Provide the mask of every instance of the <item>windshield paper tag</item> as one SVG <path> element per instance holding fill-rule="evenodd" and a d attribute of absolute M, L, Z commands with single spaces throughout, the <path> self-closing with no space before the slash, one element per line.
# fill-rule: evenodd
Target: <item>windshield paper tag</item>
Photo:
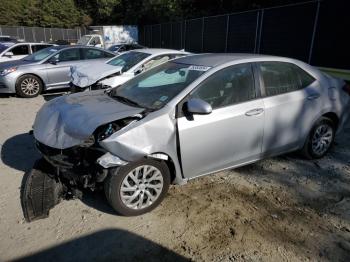
<path fill-rule="evenodd" d="M 204 71 L 204 72 L 210 69 L 210 67 L 202 66 L 193 65 L 189 67 L 189 70 L 200 71 Z"/>

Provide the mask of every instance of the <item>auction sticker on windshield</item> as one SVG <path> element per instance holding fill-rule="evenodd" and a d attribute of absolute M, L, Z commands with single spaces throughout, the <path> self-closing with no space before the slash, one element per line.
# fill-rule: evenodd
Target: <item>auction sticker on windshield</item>
<path fill-rule="evenodd" d="M 193 65 L 189 67 L 189 70 L 200 71 L 204 71 L 204 72 L 210 69 L 212 67 L 201 66 Z"/>

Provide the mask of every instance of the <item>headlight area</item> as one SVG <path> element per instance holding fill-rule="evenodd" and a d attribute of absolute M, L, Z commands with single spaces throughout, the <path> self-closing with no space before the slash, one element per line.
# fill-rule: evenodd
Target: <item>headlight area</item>
<path fill-rule="evenodd" d="M 12 67 L 10 68 L 5 69 L 1 71 L 0 72 L 0 76 L 5 76 L 13 72 L 17 71 L 17 67 Z"/>
<path fill-rule="evenodd" d="M 105 125 L 101 126 L 95 130 L 94 134 L 96 139 L 98 143 L 99 142 L 109 137 L 116 132 L 134 122 L 142 118 L 142 116 L 140 115 L 136 115 L 138 116 L 126 118 L 116 121 L 109 123 Z"/>
<path fill-rule="evenodd" d="M 112 155 L 99 145 L 99 142 L 107 138 L 124 127 L 137 120 L 134 116 L 109 123 L 98 127 L 91 136 L 87 138 L 84 142 L 77 146 L 62 150 L 49 147 L 37 141 L 36 143 L 37 147 L 42 154 L 46 161 L 56 168 L 60 178 L 67 179 L 70 185 L 77 186 L 81 186 L 84 188 L 89 188 L 93 190 L 98 187 L 98 183 L 103 182 L 108 172 L 108 168 L 118 166 L 124 165 L 128 162 L 122 160 L 118 160 L 119 158 Z"/>

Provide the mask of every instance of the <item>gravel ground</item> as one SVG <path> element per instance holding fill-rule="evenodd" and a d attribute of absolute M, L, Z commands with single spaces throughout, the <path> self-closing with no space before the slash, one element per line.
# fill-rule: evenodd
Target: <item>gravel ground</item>
<path fill-rule="evenodd" d="M 1 150 L 0 175 L 0 261 L 12 261 L 18 259 L 28 261 L 77 261 L 81 260 L 112 261 L 159 261 L 350 261 L 350 125 L 337 137 L 335 146 L 324 159 L 315 161 L 306 161 L 296 154 L 290 154 L 266 160 L 244 167 L 194 180 L 183 186 L 173 186 L 162 204 L 152 212 L 142 216 L 129 218 L 117 216 L 108 205 L 102 193 L 92 193 L 79 200 L 64 201 L 51 210 L 49 218 L 29 223 L 24 221 L 20 203 L 20 187 L 24 172 L 30 169 L 36 159 L 40 157 L 33 144 L 33 139 L 28 133 L 33 123 L 36 112 L 45 101 L 43 97 L 32 99 L 21 99 L 13 97 L 0 97 L 0 146 Z"/>

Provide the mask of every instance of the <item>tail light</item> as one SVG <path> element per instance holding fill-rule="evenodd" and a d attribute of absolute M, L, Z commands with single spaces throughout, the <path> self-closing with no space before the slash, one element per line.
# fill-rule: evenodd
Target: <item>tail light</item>
<path fill-rule="evenodd" d="M 343 89 L 350 97 L 350 85 L 349 84 L 345 84 L 343 88 Z"/>

